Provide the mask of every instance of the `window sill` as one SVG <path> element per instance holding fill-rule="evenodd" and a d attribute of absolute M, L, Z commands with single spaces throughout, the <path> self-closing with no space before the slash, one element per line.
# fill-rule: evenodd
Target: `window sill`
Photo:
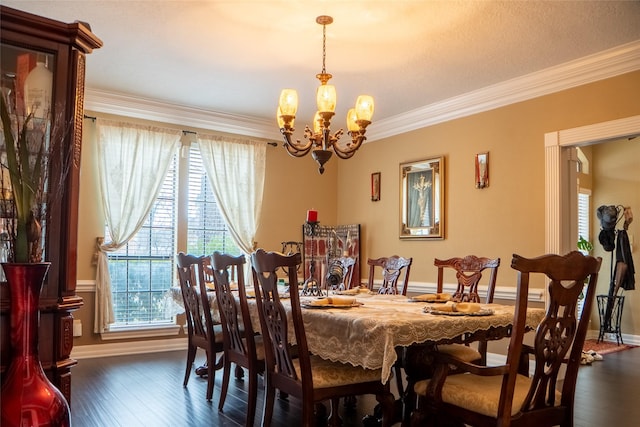
<path fill-rule="evenodd" d="M 173 324 L 164 324 L 160 325 L 129 326 L 113 327 L 108 331 L 101 333 L 101 338 L 106 341 L 111 340 L 146 338 L 172 336 L 176 336 L 180 333 L 181 326 Z"/>

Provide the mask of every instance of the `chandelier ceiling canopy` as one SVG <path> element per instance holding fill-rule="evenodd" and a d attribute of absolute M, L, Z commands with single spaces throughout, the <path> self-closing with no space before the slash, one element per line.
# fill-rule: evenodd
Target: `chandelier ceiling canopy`
<path fill-rule="evenodd" d="M 323 40 L 322 71 L 315 77 L 321 82 L 316 94 L 317 111 L 313 120 L 313 129 L 306 125 L 304 131 L 304 142 L 299 139 L 293 140 L 294 123 L 298 106 L 298 97 L 296 89 L 283 89 L 280 96 L 277 114 L 277 121 L 284 140 L 284 146 L 288 153 L 295 157 L 303 157 L 311 151 L 313 159 L 318 163 L 320 175 L 324 172 L 324 164 L 332 157 L 332 149 L 339 158 L 346 159 L 352 157 L 366 139 L 365 135 L 366 127 L 370 124 L 374 109 L 374 102 L 372 97 L 368 95 L 361 95 L 357 98 L 355 107 L 350 109 L 347 114 L 347 129 L 351 140 L 341 145 L 339 141 L 344 133 L 342 128 L 332 134 L 330 128 L 331 120 L 335 113 L 336 103 L 336 90 L 333 85 L 327 84 L 333 76 L 326 72 L 326 26 L 334 22 L 331 16 L 322 15 L 316 18 L 316 22 L 323 26 Z"/>

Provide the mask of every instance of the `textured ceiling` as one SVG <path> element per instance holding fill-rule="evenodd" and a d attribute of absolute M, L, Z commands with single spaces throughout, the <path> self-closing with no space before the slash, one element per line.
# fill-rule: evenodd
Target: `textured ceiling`
<path fill-rule="evenodd" d="M 91 54 L 87 61 L 87 87 L 216 112 L 273 120 L 280 90 L 285 87 L 297 88 L 300 97 L 299 123 L 309 122 L 315 108 L 315 75 L 322 69 L 322 27 L 315 23 L 316 16 L 326 14 L 334 17 L 334 23 L 327 27 L 327 52 L 326 67 L 338 92 L 337 117 L 341 118 L 360 92 L 370 94 L 376 99 L 374 122 L 475 90 L 635 41 L 640 40 L 640 1 L 488 1 L 330 0 L 266 1 L 262 0 L 188 1 L 101 1 L 95 0 L 65 1 L 2 0 L 4 5 L 67 22 L 79 20 L 89 23 L 94 33 L 103 40 L 105 46 Z"/>

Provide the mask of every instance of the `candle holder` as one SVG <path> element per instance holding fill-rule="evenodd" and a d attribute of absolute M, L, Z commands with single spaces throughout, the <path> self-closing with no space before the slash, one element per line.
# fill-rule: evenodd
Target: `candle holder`
<path fill-rule="evenodd" d="M 314 238 L 317 234 L 319 223 L 318 221 L 307 221 L 304 225 L 304 231 L 305 235 L 311 238 L 311 246 L 309 275 L 304 282 L 301 294 L 304 296 L 316 296 L 320 297 L 324 296 L 323 292 L 320 287 L 320 284 L 316 277 L 316 271 L 315 248 Z"/>

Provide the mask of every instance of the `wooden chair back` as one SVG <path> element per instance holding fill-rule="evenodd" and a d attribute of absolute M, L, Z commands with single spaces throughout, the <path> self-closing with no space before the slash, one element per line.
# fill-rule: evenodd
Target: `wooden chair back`
<path fill-rule="evenodd" d="M 578 301 L 585 285 L 587 290 L 584 299 L 584 313 L 590 313 L 593 305 L 598 273 L 602 258 L 596 258 L 573 251 L 566 255 L 546 255 L 530 259 L 514 254 L 511 265 L 518 273 L 517 294 L 513 328 L 505 365 L 488 367 L 465 363 L 445 355 L 438 354 L 434 357 L 436 364 L 434 379 L 427 380 L 426 395 L 431 403 L 424 405 L 432 411 L 429 416 L 417 410 L 412 420 L 412 425 L 423 425 L 424 421 L 438 417 L 476 426 L 572 426 L 575 389 L 582 350 L 588 326 L 589 316 L 576 317 Z M 537 328 L 532 347 L 523 343 L 526 325 L 530 277 L 533 273 L 546 276 L 549 299 L 545 316 Z M 453 364 L 457 371 L 466 371 L 472 374 L 447 375 Z M 529 358 L 535 363 L 533 374 L 529 375 Z M 560 388 L 558 380 L 560 371 L 564 371 L 564 379 Z M 483 399 L 487 402 L 476 403 L 475 399 Z M 419 395 L 420 382 L 415 388 Z M 454 384 L 450 388 L 446 385 L 450 382 Z"/>
<path fill-rule="evenodd" d="M 244 255 L 234 256 L 216 251 L 210 257 L 210 265 L 212 269 L 216 298 L 222 326 L 223 335 L 224 367 L 219 410 L 223 410 L 229 383 L 231 362 L 247 369 L 249 378 L 249 393 L 246 426 L 252 426 L 254 422 L 257 397 L 257 375 L 264 371 L 264 352 L 261 345 L 261 340 L 257 343 L 251 320 L 247 298 L 244 276 L 244 266 L 246 262 Z M 237 275 L 237 289 L 233 288 L 233 275 Z"/>
<path fill-rule="evenodd" d="M 537 258 L 529 259 L 514 254 L 511 267 L 518 271 L 518 289 L 514 331 L 510 341 L 507 363 L 511 366 L 502 391 L 499 415 L 503 422 L 510 418 L 524 418 L 540 419 L 539 425 L 572 425 L 573 417 L 573 406 L 578 370 L 589 321 L 589 315 L 582 316 L 578 321 L 576 314 L 578 303 L 586 283 L 587 291 L 584 297 L 583 313 L 591 313 L 595 296 L 598 274 L 601 264 L 601 258 L 586 256 L 576 250 L 564 256 L 554 255 L 545 255 Z M 527 346 L 523 344 L 530 277 L 531 273 L 544 274 L 549 282 L 547 287 L 549 299 L 546 315 L 537 328 L 533 346 Z M 523 353 L 532 354 L 535 369 L 528 394 L 517 415 L 511 417 L 511 407 L 510 402 L 513 397 L 518 361 Z M 565 368 L 561 392 L 562 396 L 560 402 L 555 401 L 555 393 L 558 382 L 558 374 Z M 519 365 L 520 374 L 528 374 L 528 358 L 525 365 Z"/>
<path fill-rule="evenodd" d="M 187 385 L 197 348 L 203 348 L 207 355 L 207 374 L 208 378 L 207 401 L 212 399 L 215 370 L 218 366 L 215 361 L 215 354 L 222 350 L 222 344 L 221 333 L 216 340 L 216 334 L 205 282 L 204 271 L 205 256 L 196 256 L 180 252 L 176 257 L 176 261 L 180 286 L 184 305 L 187 323 L 188 341 L 187 365 L 183 385 Z"/>
<path fill-rule="evenodd" d="M 281 243 L 282 245 L 281 253 L 285 255 L 290 255 L 303 252 L 302 250 L 304 243 L 299 241 L 285 241 Z M 303 264 L 299 264 L 296 271 L 300 271 L 301 265 Z"/>
<path fill-rule="evenodd" d="M 265 358 L 272 382 L 273 387 L 290 394 L 299 395 L 304 387 L 310 394 L 312 386 L 310 381 L 303 382 L 301 377 L 311 378 L 311 372 L 306 337 L 303 324 L 298 292 L 290 292 L 291 312 L 296 340 L 297 350 L 294 350 L 288 340 L 289 332 L 289 325 L 285 309 L 278 292 L 277 279 L 277 269 L 284 269 L 290 284 L 297 282 L 297 267 L 301 262 L 301 253 L 285 255 L 274 252 L 267 252 L 260 249 L 252 254 L 252 266 L 256 299 L 265 347 Z M 299 356 L 301 372 L 300 377 L 294 368 L 294 359 Z"/>
<path fill-rule="evenodd" d="M 327 275 L 325 282 L 327 285 L 327 289 L 332 290 L 344 290 L 352 288 L 353 284 L 352 281 L 354 273 L 354 269 L 358 258 L 350 257 L 341 257 L 337 258 L 331 259 L 328 264 L 329 265 Z"/>
<path fill-rule="evenodd" d="M 374 259 L 369 258 L 366 262 L 369 266 L 369 271 L 368 286 L 369 290 L 374 290 L 375 275 L 378 268 L 381 270 L 382 279 L 382 283 L 378 291 L 381 294 L 399 294 L 406 295 L 407 293 L 412 258 L 406 258 L 395 255 L 391 256 Z"/>
<path fill-rule="evenodd" d="M 455 301 L 462 302 L 492 303 L 495 291 L 497 273 L 501 258 L 493 259 L 471 255 L 460 258 L 452 258 L 445 260 L 435 259 L 434 264 L 437 268 L 438 272 L 437 283 L 437 292 L 442 294 L 443 290 L 445 269 L 450 269 L 455 271 L 457 286 L 456 290 L 452 297 Z M 484 301 L 483 301 L 478 292 L 478 286 L 485 270 L 490 272 L 487 290 Z"/>
<path fill-rule="evenodd" d="M 241 255 L 236 257 L 215 251 L 210 257 L 215 294 L 225 339 L 225 345 L 230 351 L 245 355 L 248 351 L 248 343 L 244 342 L 245 331 L 247 336 L 254 336 L 254 331 L 251 323 L 247 299 L 243 268 L 246 261 L 245 256 Z M 237 270 L 237 282 L 233 281 L 232 276 Z M 237 289 L 232 286 L 235 282 Z M 239 297 L 236 299 L 236 292 Z"/>
<path fill-rule="evenodd" d="M 461 302 L 493 303 L 498 268 L 500 264 L 500 258 L 492 259 L 469 255 L 461 258 L 457 257 L 445 260 L 435 259 L 433 264 L 438 268 L 437 293 L 443 293 L 445 270 L 455 272 L 457 288 L 452 297 L 454 301 Z M 466 344 L 464 350 L 461 344 L 438 345 L 438 351 L 445 352 L 470 362 L 477 362 L 483 365 L 486 364 L 487 346 L 487 341 L 483 340 L 477 343 L 477 351 Z M 486 269 L 490 272 L 488 282 L 487 291 L 483 302 L 478 292 L 478 286 Z"/>
<path fill-rule="evenodd" d="M 289 324 L 286 310 L 278 293 L 276 272 L 280 269 L 284 268 L 290 283 L 295 282 L 298 265 L 302 262 L 300 253 L 288 256 L 260 249 L 252 254 L 253 277 L 263 337 L 265 342 L 266 363 L 265 376 L 265 394 L 262 426 L 269 427 L 273 411 L 274 393 L 276 389 L 299 398 L 302 402 L 302 418 L 299 425 L 307 427 L 313 425 L 314 417 L 314 405 L 327 400 L 331 401 L 331 416 L 328 425 L 339 425 L 338 406 L 340 398 L 363 394 L 375 394 L 382 407 L 382 426 L 391 426 L 394 400 L 388 385 L 381 382 L 379 370 L 365 370 L 359 367 L 321 359 L 309 353 L 299 296 L 298 292 L 290 292 L 290 314 L 295 336 L 295 346 L 289 343 Z M 315 388 L 314 384 L 316 376 L 323 386 Z"/>

